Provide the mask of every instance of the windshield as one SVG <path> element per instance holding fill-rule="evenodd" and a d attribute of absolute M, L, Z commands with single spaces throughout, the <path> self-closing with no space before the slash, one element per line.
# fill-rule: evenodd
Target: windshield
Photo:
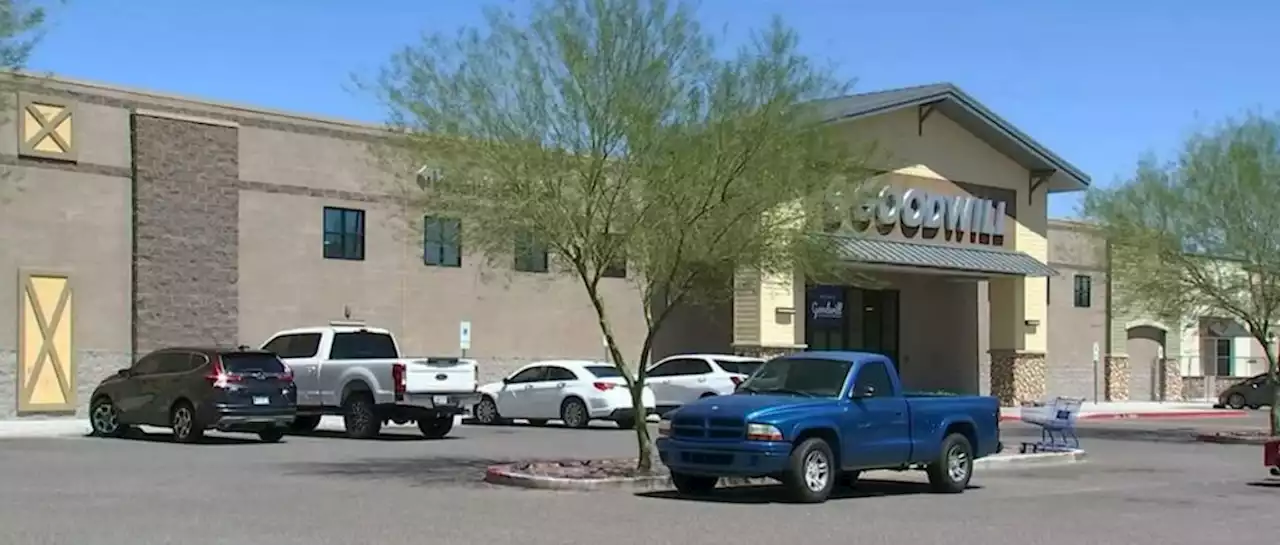
<path fill-rule="evenodd" d="M 752 376 L 741 384 L 737 391 L 748 393 L 775 393 L 819 397 L 839 397 L 853 362 L 821 359 L 803 359 L 781 358 L 762 363 Z"/>
<path fill-rule="evenodd" d="M 607 378 L 622 377 L 621 373 L 618 368 L 610 366 L 587 366 L 584 368 L 597 378 Z"/>
<path fill-rule="evenodd" d="M 748 375 L 752 374 L 755 370 L 759 368 L 763 362 L 759 361 L 734 361 L 716 360 L 716 362 L 725 372 Z"/>

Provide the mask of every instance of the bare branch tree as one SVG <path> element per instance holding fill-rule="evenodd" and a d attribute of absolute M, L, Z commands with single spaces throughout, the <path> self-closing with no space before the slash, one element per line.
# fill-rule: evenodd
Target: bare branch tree
<path fill-rule="evenodd" d="M 804 210 L 835 191 L 853 197 L 868 174 L 865 154 L 833 131 L 816 123 L 808 101 L 844 94 L 847 87 L 797 51 L 797 35 L 777 20 L 729 58 L 717 58 L 714 44 L 695 20 L 691 2 L 656 0 L 547 0 L 536 3 L 527 21 L 496 9 L 488 9 L 486 29 L 467 29 L 454 36 L 433 35 L 396 53 L 372 87 L 388 107 L 391 124 L 403 137 L 389 149 L 387 165 L 400 173 L 390 191 L 407 199 L 407 211 L 463 218 L 465 247 L 492 256 L 510 256 L 516 239 L 546 245 L 582 287 L 595 313 L 612 359 L 621 369 L 638 408 L 656 332 L 679 305 L 723 301 L 730 297 L 735 272 L 825 271 L 835 264 L 831 245 L 825 237 L 809 235 Z M 622 262 L 646 304 L 647 333 L 638 355 L 620 351 L 599 285 L 609 270 Z M 403 167 L 423 163 L 438 165 L 446 174 L 424 191 L 404 185 Z M 635 424 L 641 471 L 651 469 L 649 429 L 640 418 Z"/>
<path fill-rule="evenodd" d="M 1113 248 L 1112 265 L 1120 306 L 1145 310 L 1161 317 L 1174 318 L 1206 314 L 1233 318 L 1246 326 L 1265 351 L 1271 388 L 1277 385 L 1277 358 L 1273 331 L 1280 306 L 1280 217 L 1273 204 L 1280 201 L 1280 122 L 1275 118 L 1252 114 L 1240 119 L 1233 119 L 1189 137 L 1175 159 L 1164 164 L 1151 157 L 1141 161 L 1132 179 L 1111 188 L 1092 190 L 1085 200 L 1085 213 L 1097 222 Z M 1280 434 L 1280 404 L 1272 403 L 1271 434 Z"/>

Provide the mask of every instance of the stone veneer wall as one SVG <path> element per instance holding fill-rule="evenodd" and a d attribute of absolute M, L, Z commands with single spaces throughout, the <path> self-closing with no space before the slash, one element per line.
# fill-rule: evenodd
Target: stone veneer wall
<path fill-rule="evenodd" d="M 1042 400 L 1046 396 L 1047 386 L 1046 382 L 1047 370 L 1044 353 L 1028 352 L 1009 350 L 992 350 L 990 367 L 991 395 L 997 397 L 1003 406 L 1019 406 L 1026 402 Z"/>
<path fill-rule="evenodd" d="M 133 305 L 133 353 L 140 355 L 163 346 L 229 344 L 238 342 L 238 222 L 239 200 L 238 129 L 233 125 L 217 121 L 138 112 L 132 115 L 134 224 Z"/>
<path fill-rule="evenodd" d="M 1123 355 L 1107 355 L 1104 362 L 1105 372 L 1105 400 L 1110 401 L 1127 401 L 1129 397 L 1129 380 L 1130 374 L 1128 357 Z"/>
<path fill-rule="evenodd" d="M 93 390 L 101 380 L 121 369 L 130 366 L 132 362 L 131 354 L 96 350 L 76 350 L 74 354 L 74 364 L 76 372 L 76 416 L 87 417 L 87 407 Z M 17 381 L 16 374 L 18 363 L 16 350 L 0 350 L 0 398 L 11 402 L 0 404 L 0 420 L 17 416 L 14 387 Z M 56 414 L 51 416 L 27 415 L 22 419 L 59 418 L 64 416 Z"/>
<path fill-rule="evenodd" d="M 1160 401 L 1177 401 L 1183 399 L 1183 383 L 1180 365 L 1178 358 L 1167 358 L 1162 360 L 1159 372 L 1163 375 L 1161 380 L 1162 390 L 1159 394 Z"/>
<path fill-rule="evenodd" d="M 1240 383 L 1253 377 L 1220 377 L 1189 376 L 1180 378 L 1181 390 L 1181 399 L 1189 401 L 1208 399 L 1216 399 L 1218 395 L 1230 387 Z M 1210 380 L 1212 380 L 1212 392 L 1206 392 Z"/>

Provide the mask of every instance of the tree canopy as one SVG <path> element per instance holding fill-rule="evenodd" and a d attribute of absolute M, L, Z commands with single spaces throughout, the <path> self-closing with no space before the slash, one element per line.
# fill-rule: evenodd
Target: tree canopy
<path fill-rule="evenodd" d="M 816 121 L 810 101 L 844 94 L 849 87 L 797 50 L 797 34 L 777 20 L 727 57 L 697 22 L 692 2 L 655 0 L 539 0 L 525 19 L 495 8 L 486 11 L 486 26 L 449 35 L 430 35 L 396 53 L 372 86 L 388 109 L 390 123 L 401 136 L 383 152 L 411 218 L 427 214 L 460 218 L 463 246 L 493 259 L 509 259 L 519 242 L 549 248 L 562 273 L 580 280 L 616 364 L 622 368 L 638 401 L 654 337 L 670 310 L 680 305 L 728 299 L 736 272 L 820 271 L 835 259 L 828 239 L 810 234 L 803 213 L 807 204 L 837 192 L 852 197 L 866 176 L 866 153 Z M 622 264 L 645 302 L 648 333 L 638 354 L 622 353 L 598 286 Z M 403 173 L 415 164 L 440 173 L 418 188 Z M 642 469 L 649 465 L 647 427 L 637 424 Z"/>
<path fill-rule="evenodd" d="M 1114 274 L 1118 307 L 1144 310 L 1175 322 L 1187 316 L 1227 316 L 1245 325 L 1265 349 L 1272 384 L 1276 379 L 1276 357 L 1272 335 L 1280 309 L 1280 214 L 1275 213 L 1275 203 L 1280 202 L 1280 118 L 1251 114 L 1191 133 L 1173 158 L 1163 161 L 1151 156 L 1141 161 L 1132 177 L 1112 187 L 1093 189 L 1086 197 L 1084 213 L 1095 221 L 1112 247 L 1111 266 Z M 1280 409 L 1273 408 L 1273 435 L 1280 427 Z"/>

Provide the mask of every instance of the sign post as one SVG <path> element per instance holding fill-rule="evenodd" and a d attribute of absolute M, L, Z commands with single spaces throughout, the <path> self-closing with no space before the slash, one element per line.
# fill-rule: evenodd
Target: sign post
<path fill-rule="evenodd" d="M 1094 399 L 1095 402 L 1099 401 L 1099 390 L 1098 385 L 1100 356 L 1100 348 L 1099 343 L 1095 341 L 1092 345 L 1092 355 L 1094 375 L 1093 385 Z"/>
<path fill-rule="evenodd" d="M 468 350 L 471 348 L 471 337 L 472 329 L 471 322 L 467 321 L 461 321 L 459 331 L 459 346 L 463 358 L 465 358 Z"/>

